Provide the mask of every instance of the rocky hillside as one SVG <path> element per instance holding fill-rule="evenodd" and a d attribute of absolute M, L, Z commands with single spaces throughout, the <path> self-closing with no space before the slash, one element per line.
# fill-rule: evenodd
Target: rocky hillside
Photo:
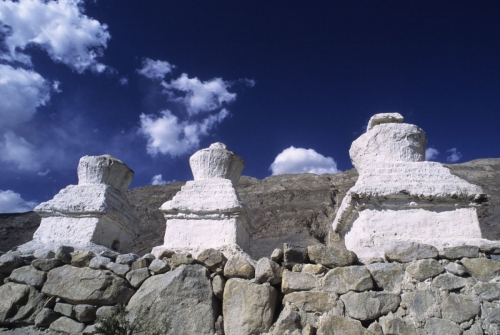
<path fill-rule="evenodd" d="M 250 177 L 241 177 L 237 188 L 241 198 L 247 205 L 253 217 L 252 255 L 256 258 L 270 254 L 275 247 L 282 247 L 284 241 L 305 246 L 317 244 L 325 240 L 329 227 L 346 192 L 355 182 L 358 176 L 356 171 L 353 169 L 333 175 L 322 175 L 306 174 L 273 176 L 260 180 Z M 133 205 L 142 232 L 135 243 L 134 252 L 142 254 L 150 251 L 153 246 L 162 244 L 165 227 L 165 221 L 158 209 L 164 202 L 172 198 L 180 189 L 184 183 L 177 182 L 164 185 L 137 187 L 128 191 L 129 200 Z M 456 175 L 480 186 L 489 196 L 489 201 L 479 211 L 483 237 L 491 239 L 500 239 L 500 159 L 481 159 L 461 164 L 445 165 Z M 5 251 L 17 245 L 30 240 L 41 219 L 34 213 L 0 215 L 0 250 Z"/>

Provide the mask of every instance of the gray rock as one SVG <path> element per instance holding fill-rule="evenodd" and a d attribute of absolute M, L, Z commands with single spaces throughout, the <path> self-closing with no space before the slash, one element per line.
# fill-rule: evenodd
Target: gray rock
<path fill-rule="evenodd" d="M 441 251 L 439 253 L 440 258 L 444 258 L 448 259 L 453 260 L 459 259 L 467 257 L 468 258 L 475 258 L 479 257 L 479 247 L 475 246 L 456 246 L 458 247 L 453 247 L 445 248 Z"/>
<path fill-rule="evenodd" d="M 484 334 L 482 329 L 481 326 L 476 323 L 477 324 L 473 324 L 470 329 L 466 330 L 463 334 L 464 335 L 482 335 Z"/>
<path fill-rule="evenodd" d="M 331 292 L 338 294 L 344 294 L 350 291 L 355 291 L 359 292 L 369 290 L 373 288 L 373 281 L 370 273 L 365 266 L 350 266 L 346 267 L 340 267 L 330 270 L 324 277 L 322 281 L 322 291 Z"/>
<path fill-rule="evenodd" d="M 112 316 L 114 314 L 115 306 L 100 306 L 96 311 L 96 318 L 108 318 Z"/>
<path fill-rule="evenodd" d="M 459 323 L 473 319 L 480 311 L 480 306 L 479 301 L 472 297 L 460 294 L 453 294 L 453 293 L 446 297 L 441 304 L 442 318 Z"/>
<path fill-rule="evenodd" d="M 487 318 L 486 316 L 485 322 L 491 324 L 500 324 L 500 308 L 491 308 L 493 309 L 488 309 Z"/>
<path fill-rule="evenodd" d="M 85 304 L 82 304 L 74 306 L 74 311 L 76 319 L 80 322 L 86 323 L 95 321 L 96 319 L 96 313 L 97 309 L 96 306 Z"/>
<path fill-rule="evenodd" d="M 320 318 L 320 322 L 319 327 L 317 331 L 317 335 L 334 335 L 338 334 L 345 335 L 372 335 L 372 333 L 363 327 L 359 321 L 347 319 L 343 317 L 339 316 L 329 315 L 325 315 Z"/>
<path fill-rule="evenodd" d="M 219 275 L 217 275 L 213 278 L 212 283 L 212 288 L 215 295 L 217 297 L 220 299 L 224 298 L 223 297 L 223 293 L 226 282 L 226 280 L 222 277 Z"/>
<path fill-rule="evenodd" d="M 438 254 L 438 250 L 433 246 L 426 244 L 408 241 L 403 241 L 396 243 L 389 249 L 385 251 L 385 255 L 386 259 L 390 261 L 394 261 L 403 263 L 410 262 L 416 260 L 430 258 L 437 258 Z"/>
<path fill-rule="evenodd" d="M 340 299 L 344 302 L 345 306 L 346 314 L 355 319 L 363 321 L 368 320 L 373 320 L 380 316 L 397 310 L 401 300 L 399 295 L 393 293 L 379 292 L 366 292 L 358 293 L 350 292 L 341 296 Z"/>
<path fill-rule="evenodd" d="M 70 264 L 71 262 L 71 253 L 74 252 L 74 248 L 69 246 L 58 246 L 55 252 L 55 258 L 63 262 L 63 263 Z"/>
<path fill-rule="evenodd" d="M 39 249 L 34 252 L 34 257 L 38 259 L 50 259 L 55 258 L 55 253 L 51 250 L 43 249 Z"/>
<path fill-rule="evenodd" d="M 255 284 L 242 279 L 232 278 L 227 281 L 224 291 L 223 302 L 224 328 L 225 335 L 241 335 L 259 333 L 267 332 L 272 324 L 277 297 L 277 292 L 272 286 Z"/>
<path fill-rule="evenodd" d="M 148 266 L 148 262 L 146 259 L 142 258 L 133 262 L 131 266 L 131 271 L 136 270 L 149 267 Z"/>
<path fill-rule="evenodd" d="M 443 272 L 444 272 L 444 267 L 437 261 L 433 259 L 424 259 L 413 262 L 406 269 L 406 271 L 410 276 L 419 281 L 424 281 L 425 279 L 433 277 Z"/>
<path fill-rule="evenodd" d="M 401 317 L 395 316 L 391 314 L 387 316 L 380 317 L 379 322 L 382 328 L 384 335 L 397 335 L 401 334 L 408 335 L 416 335 L 416 330 L 414 326 L 405 322 Z"/>
<path fill-rule="evenodd" d="M 78 322 L 67 317 L 63 316 L 51 323 L 49 329 L 54 331 L 72 334 L 77 334 L 75 333 L 82 332 L 85 328 L 85 324 Z"/>
<path fill-rule="evenodd" d="M 181 265 L 185 264 L 186 265 L 193 264 L 196 262 L 195 261 L 190 253 L 177 253 L 173 255 L 172 256 L 170 260 L 170 264 L 172 268 L 175 268 Z"/>
<path fill-rule="evenodd" d="M 133 322 L 137 317 L 141 317 L 144 323 L 154 327 L 161 327 L 166 320 L 170 325 L 168 335 L 196 334 L 203 335 L 213 335 L 215 319 L 215 300 L 209 278 L 208 269 L 198 264 L 192 265 L 182 265 L 170 272 L 148 278 L 137 292 L 131 299 L 127 307 L 129 320 Z M 144 311 L 144 307 L 149 311 L 139 316 L 139 311 Z"/>
<path fill-rule="evenodd" d="M 367 264 L 366 267 L 370 272 L 377 286 L 382 289 L 386 291 L 393 292 L 401 292 L 401 284 L 403 280 L 404 274 L 403 268 L 401 264 L 395 263 L 373 263 L 371 264 Z"/>
<path fill-rule="evenodd" d="M 306 324 L 302 329 L 302 333 L 299 335 L 316 335 L 316 329 L 311 326 L 310 324 Z"/>
<path fill-rule="evenodd" d="M 466 272 L 465 267 L 459 264 L 451 262 L 445 266 L 446 271 L 447 271 L 452 274 L 459 276 L 463 276 Z"/>
<path fill-rule="evenodd" d="M 316 279 L 313 275 L 308 273 L 294 272 L 289 271 L 285 270 L 282 275 L 282 293 L 287 294 L 296 291 L 308 291 L 316 288 Z"/>
<path fill-rule="evenodd" d="M 100 256 L 108 258 L 114 261 L 116 260 L 116 259 L 120 254 L 119 252 L 113 251 L 108 249 L 108 250 L 101 251 L 99 254 Z"/>
<path fill-rule="evenodd" d="M 302 272 L 304 264 L 296 264 L 292 267 L 291 271 L 294 272 Z"/>
<path fill-rule="evenodd" d="M 478 295 L 481 299 L 488 301 L 500 300 L 500 283 L 496 282 L 487 283 L 481 282 L 479 282 L 474 285 L 473 290 L 474 294 Z"/>
<path fill-rule="evenodd" d="M 314 274 L 320 274 L 324 273 L 329 269 L 324 266 L 320 264 L 304 264 L 302 270 L 302 272 Z"/>
<path fill-rule="evenodd" d="M 280 314 L 277 320 L 274 324 L 273 334 L 290 334 L 298 330 L 301 335 L 300 329 L 301 331 L 301 318 L 298 312 L 288 308 L 285 308 Z"/>
<path fill-rule="evenodd" d="M 53 310 L 48 308 L 44 308 L 36 315 L 35 322 L 35 326 L 37 327 L 48 328 L 52 322 L 53 322 L 58 319 L 61 315 Z"/>
<path fill-rule="evenodd" d="M 196 259 L 198 262 L 208 268 L 210 271 L 215 272 L 219 269 L 223 269 L 228 259 L 219 250 L 213 249 L 206 249 L 200 253 Z"/>
<path fill-rule="evenodd" d="M 345 248 L 333 248 L 327 247 L 323 245 L 315 245 L 307 247 L 309 258 L 311 262 L 317 264 L 321 264 L 329 268 L 332 268 L 340 266 L 347 266 L 352 264 L 356 262 L 357 258 L 355 254 Z"/>
<path fill-rule="evenodd" d="M 119 264 L 111 262 L 112 263 L 108 263 L 106 266 L 107 269 L 113 271 L 113 272 L 121 277 L 125 277 L 125 275 L 129 272 L 131 268 L 129 265 L 123 264 Z"/>
<path fill-rule="evenodd" d="M 284 296 L 283 300 L 283 304 L 289 303 L 295 308 L 302 311 L 316 313 L 316 312 L 323 313 L 331 310 L 337 306 L 337 302 L 325 292 L 309 291 L 303 292 L 293 292 Z"/>
<path fill-rule="evenodd" d="M 88 268 L 77 268 L 67 265 L 55 269 L 48 273 L 46 284 L 43 287 L 42 292 L 50 296 L 56 296 L 61 298 L 68 302 L 75 304 L 92 304 L 105 305 L 121 303 L 126 303 L 135 292 L 128 287 L 127 282 L 123 279 L 106 270 L 96 270 Z"/>
<path fill-rule="evenodd" d="M 497 254 L 494 254 L 490 255 L 490 257 L 491 259 L 496 261 L 499 262 L 500 262 L 500 255 Z"/>
<path fill-rule="evenodd" d="M 424 289 L 422 290 L 418 290 L 405 293 L 401 296 L 403 301 L 401 305 L 407 307 L 409 316 L 411 317 L 415 325 L 418 326 L 423 325 L 426 319 L 433 317 L 440 317 L 441 315 L 440 305 L 441 301 L 441 297 L 438 290 L 434 289 Z"/>
<path fill-rule="evenodd" d="M 134 288 L 138 288 L 146 279 L 150 277 L 149 269 L 145 268 L 139 268 L 141 269 L 133 270 L 131 271 L 126 274 L 126 278 L 129 282 Z"/>
<path fill-rule="evenodd" d="M 93 269 L 106 269 L 106 267 L 110 262 L 111 264 L 111 259 L 106 257 L 100 256 L 96 256 L 90 260 L 89 267 Z"/>
<path fill-rule="evenodd" d="M 277 249 L 274 249 L 270 257 L 273 261 L 278 263 L 282 261 L 283 257 L 283 250 L 279 248 L 275 248 Z"/>
<path fill-rule="evenodd" d="M 164 249 L 159 255 L 158 259 L 170 258 L 176 253 L 172 250 L 168 249 Z"/>
<path fill-rule="evenodd" d="M 308 253 L 307 248 L 295 245 L 288 243 L 284 243 L 283 254 L 283 265 L 287 268 L 291 269 L 294 265 L 306 263 L 308 260 Z"/>
<path fill-rule="evenodd" d="M 375 335 L 384 335 L 382 327 L 377 321 L 375 321 L 370 324 L 367 329 L 370 331 Z"/>
<path fill-rule="evenodd" d="M 500 275 L 500 263 L 490 259 L 482 258 L 475 258 L 471 259 L 469 258 L 465 258 L 461 261 L 464 266 L 469 274 L 476 279 L 480 281 L 487 282 L 496 277 Z"/>
<path fill-rule="evenodd" d="M 147 262 L 147 266 L 149 266 L 153 260 L 157 259 L 156 258 L 153 254 L 149 253 L 147 253 L 143 255 L 140 259 L 145 259 Z"/>
<path fill-rule="evenodd" d="M 255 277 L 257 281 L 261 283 L 268 282 L 272 285 L 280 284 L 282 276 L 282 268 L 277 263 L 273 261 L 269 258 L 261 258 L 257 263 L 255 269 Z"/>
<path fill-rule="evenodd" d="M 215 323 L 215 335 L 223 335 L 223 316 L 221 315 L 219 315 Z"/>
<path fill-rule="evenodd" d="M 9 277 L 10 280 L 17 283 L 29 285 L 33 286 L 36 288 L 40 289 L 43 285 L 46 279 L 47 274 L 45 272 L 37 270 L 37 269 L 31 266 L 23 266 L 25 267 L 18 268 L 12 271 L 11 275 Z"/>
<path fill-rule="evenodd" d="M 132 253 L 127 253 L 129 254 L 122 254 L 117 256 L 115 262 L 115 263 L 120 264 L 131 265 L 134 261 L 138 259 L 140 257 L 136 254 Z"/>
<path fill-rule="evenodd" d="M 436 318 L 431 318 L 426 320 L 424 328 L 425 334 L 432 335 L 444 335 L 442 334 L 451 335 L 461 335 L 462 331 L 459 326 L 455 323 L 450 321 Z"/>
<path fill-rule="evenodd" d="M 161 274 L 169 271 L 170 269 L 170 265 L 168 261 L 164 259 L 162 260 L 158 259 L 154 259 L 149 266 L 149 270 L 155 273 L 156 274 Z"/>
<path fill-rule="evenodd" d="M 48 272 L 54 268 L 62 266 L 64 263 L 58 259 L 52 258 L 54 259 L 37 259 L 32 262 L 31 265 L 37 269 L 46 272 Z"/>
<path fill-rule="evenodd" d="M 19 253 L 15 252 L 10 252 L 12 253 L 7 253 L 1 256 L 0 257 L 0 273 L 3 274 L 10 274 L 13 270 L 22 266 L 25 265 L 23 259 Z"/>
<path fill-rule="evenodd" d="M 74 312 L 73 305 L 65 303 L 57 302 L 54 308 L 54 311 L 68 317 L 73 318 L 74 318 L 75 313 Z"/>
<path fill-rule="evenodd" d="M 236 256 L 230 258 L 226 263 L 224 267 L 224 276 L 227 278 L 234 278 L 253 279 L 255 276 L 255 270 L 253 266 L 245 259 L 242 257 Z"/>
<path fill-rule="evenodd" d="M 25 302 L 27 297 L 29 293 L 29 287 L 25 285 L 14 283 L 9 282 L 4 285 L 0 286 L 0 324 L 4 324 L 7 319 L 16 314 L 19 307 L 21 305 Z"/>
<path fill-rule="evenodd" d="M 450 290 L 454 290 L 459 289 L 466 286 L 468 282 L 469 281 L 465 278 L 460 277 L 453 275 L 449 273 L 445 273 L 438 276 L 433 279 L 432 284 L 434 287 L 445 290 L 449 291 Z"/>

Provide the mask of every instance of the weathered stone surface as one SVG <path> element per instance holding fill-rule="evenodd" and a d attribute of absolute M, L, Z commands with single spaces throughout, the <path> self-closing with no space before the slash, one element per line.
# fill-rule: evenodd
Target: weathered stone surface
<path fill-rule="evenodd" d="M 137 292 L 131 299 L 127 307 L 131 321 L 138 317 L 139 309 L 150 308 L 149 312 L 141 316 L 146 324 L 152 327 L 161 326 L 166 321 L 170 323 L 168 335 L 196 334 L 203 335 L 214 335 L 215 314 L 214 305 L 215 300 L 209 278 L 208 270 L 199 264 L 194 265 L 182 265 L 170 272 L 148 278 Z"/>
<path fill-rule="evenodd" d="M 94 253 L 90 251 L 84 251 L 82 252 L 77 252 L 71 253 L 71 265 L 77 267 L 88 267 L 90 263 L 91 259 L 95 257 Z"/>
<path fill-rule="evenodd" d="M 306 263 L 308 259 L 308 252 L 307 248 L 300 246 L 295 245 L 288 243 L 284 243 L 283 254 L 283 265 L 288 268 L 291 269 L 294 265 Z"/>
<path fill-rule="evenodd" d="M 444 258 L 452 260 L 459 259 L 467 257 L 468 258 L 477 258 L 479 255 L 479 247 L 475 246 L 459 246 L 455 247 L 443 248 L 439 253 L 440 258 Z"/>
<path fill-rule="evenodd" d="M 99 256 L 95 256 L 97 257 L 94 257 L 90 260 L 89 267 L 93 269 L 106 269 L 107 264 L 111 263 L 111 259 L 107 257 Z"/>
<path fill-rule="evenodd" d="M 217 297 L 220 299 L 224 298 L 223 297 L 224 288 L 226 283 L 226 280 L 222 277 L 218 275 L 217 275 L 213 278 L 212 283 L 212 288 L 215 295 Z"/>
<path fill-rule="evenodd" d="M 12 253 L 7 253 L 1 256 L 0 257 L 0 273 L 5 274 L 10 274 L 13 270 L 22 266 L 25 265 L 25 264 L 20 254 L 15 252 L 10 252 Z"/>
<path fill-rule="evenodd" d="M 283 250 L 279 248 L 275 248 L 277 249 L 274 249 L 270 257 L 273 261 L 278 263 L 282 261 L 283 257 Z"/>
<path fill-rule="evenodd" d="M 304 264 L 296 264 L 292 267 L 291 271 L 294 272 L 302 272 Z"/>
<path fill-rule="evenodd" d="M 148 263 L 146 259 L 142 259 L 142 258 L 133 262 L 131 266 L 131 270 L 137 270 L 142 268 L 146 268 L 148 267 Z"/>
<path fill-rule="evenodd" d="M 138 288 L 146 279 L 150 277 L 149 269 L 145 268 L 139 268 L 141 269 L 133 270 L 131 271 L 126 274 L 126 278 L 129 282 L 134 288 Z"/>
<path fill-rule="evenodd" d="M 496 282 L 487 283 L 481 282 L 479 282 L 474 285 L 473 290 L 474 294 L 478 295 L 481 299 L 489 301 L 500 300 L 500 283 Z"/>
<path fill-rule="evenodd" d="M 68 317 L 73 318 L 74 316 L 74 312 L 73 305 L 59 302 L 58 304 L 57 302 L 54 308 L 54 311 Z"/>
<path fill-rule="evenodd" d="M 175 268 L 183 264 L 189 265 L 195 263 L 195 261 L 190 253 L 177 253 L 173 255 L 172 256 L 170 260 L 170 264 L 172 268 Z"/>
<path fill-rule="evenodd" d="M 396 311 L 399 306 L 401 300 L 398 294 L 382 292 L 366 292 L 358 293 L 350 292 L 340 297 L 340 299 L 345 303 L 346 314 L 355 319 L 363 321 L 364 320 L 372 320 L 387 313 Z"/>
<path fill-rule="evenodd" d="M 213 272 L 214 272 L 218 269 L 223 269 L 225 264 L 226 264 L 227 260 L 223 253 L 215 249 L 211 248 L 203 251 L 195 258 L 199 263 L 203 265 Z"/>
<path fill-rule="evenodd" d="M 441 311 L 440 307 L 441 301 L 441 297 L 438 290 L 430 289 L 423 289 L 421 290 L 412 291 L 402 294 L 402 301 L 401 305 L 405 305 L 407 307 L 410 317 L 416 326 L 423 325 L 426 319 L 433 317 L 441 317 Z"/>
<path fill-rule="evenodd" d="M 321 274 L 327 271 L 328 269 L 324 266 L 320 264 L 304 264 L 302 270 L 302 272 L 314 274 Z"/>
<path fill-rule="evenodd" d="M 272 285 L 280 284 L 282 276 L 282 268 L 277 263 L 273 261 L 269 258 L 261 258 L 257 263 L 255 269 L 255 277 L 257 281 L 261 283 L 268 282 Z"/>
<path fill-rule="evenodd" d="M 283 300 L 283 304 L 289 303 L 294 307 L 300 310 L 307 312 L 319 312 L 321 313 L 329 311 L 337 306 L 337 302 L 325 292 L 309 291 L 307 292 L 293 292 L 284 296 Z"/>
<path fill-rule="evenodd" d="M 61 267 L 64 263 L 61 261 L 57 259 L 53 258 L 54 259 L 36 259 L 30 264 L 37 269 L 42 271 L 47 272 L 57 267 Z"/>
<path fill-rule="evenodd" d="M 36 259 L 50 259 L 55 258 L 55 254 L 52 250 L 42 249 L 38 249 L 37 251 L 36 249 L 33 255 Z"/>
<path fill-rule="evenodd" d="M 459 326 L 455 323 L 450 321 L 436 318 L 431 318 L 426 320 L 424 328 L 425 334 L 432 335 L 444 335 L 442 334 L 451 335 L 461 335 L 462 331 Z"/>
<path fill-rule="evenodd" d="M 0 324 L 5 323 L 7 319 L 15 315 L 19 306 L 24 304 L 29 293 L 29 287 L 25 285 L 14 283 L 6 283 L 0 287 Z"/>
<path fill-rule="evenodd" d="M 224 267 L 224 276 L 227 278 L 236 278 L 251 279 L 255 277 L 255 270 L 253 266 L 245 259 L 242 257 L 237 256 L 229 258 Z"/>
<path fill-rule="evenodd" d="M 373 288 L 373 281 L 370 273 L 365 266 L 350 266 L 346 267 L 340 267 L 330 270 L 325 276 L 322 281 L 322 291 L 331 292 L 339 294 L 344 294 L 350 291 L 355 291 L 359 292 L 369 290 Z"/>
<path fill-rule="evenodd" d="M 321 245 L 315 245 L 307 247 L 307 250 L 310 261 L 317 264 L 321 264 L 329 268 L 340 266 L 347 266 L 352 264 L 357 261 L 356 255 L 352 252 L 344 248 L 340 247 L 328 247 Z"/>
<path fill-rule="evenodd" d="M 10 280 L 17 283 L 29 285 L 33 286 L 39 289 L 42 287 L 46 279 L 47 274 L 45 272 L 37 270 L 37 269 L 31 266 L 23 266 L 25 267 L 18 268 L 14 270 L 9 277 L 9 281 Z"/>
<path fill-rule="evenodd" d="M 476 324 L 473 324 L 470 329 L 466 330 L 463 334 L 464 335 L 484 335 L 483 330 L 480 325 Z"/>
<path fill-rule="evenodd" d="M 282 275 L 282 293 L 287 294 L 296 291 L 307 291 L 316 288 L 317 283 L 315 278 L 312 274 L 299 272 L 293 272 L 285 270 Z"/>
<path fill-rule="evenodd" d="M 414 262 L 407 267 L 406 271 L 410 276 L 419 281 L 424 281 L 425 279 L 433 277 L 443 272 L 444 268 L 439 262 L 433 259 L 423 259 Z"/>
<path fill-rule="evenodd" d="M 301 330 L 301 318 L 298 312 L 295 311 L 288 308 L 285 308 L 280 314 L 277 320 L 274 324 L 274 329 L 272 333 L 277 335 L 280 334 L 302 334 L 300 330 Z"/>
<path fill-rule="evenodd" d="M 469 274 L 473 277 L 480 281 L 487 282 L 496 277 L 500 275 L 500 263 L 490 259 L 482 258 L 475 258 L 471 259 L 469 258 L 465 258 L 461 261 L 464 266 Z"/>
<path fill-rule="evenodd" d="M 35 326 L 38 327 L 48 328 L 52 322 L 53 322 L 58 319 L 61 315 L 53 310 L 49 308 L 44 308 L 36 315 L 35 322 Z"/>
<path fill-rule="evenodd" d="M 72 334 L 77 334 L 75 333 L 82 332 L 85 328 L 85 324 L 76 321 L 69 318 L 65 316 L 63 316 L 51 323 L 49 329 L 54 331 Z"/>
<path fill-rule="evenodd" d="M 30 324 L 34 324 L 36 316 L 42 309 L 46 297 L 33 287 L 26 285 L 14 283 L 7 283 L 0 287 L 0 324 L 21 325 Z M 2 313 L 3 311 L 7 317 L 7 318 L 3 320 Z M 13 306 L 8 304 L 13 303 Z M 13 296 L 9 296 L 10 293 Z"/>
<path fill-rule="evenodd" d="M 228 280 L 225 287 L 223 301 L 224 329 L 225 335 L 240 335 L 258 333 L 262 333 L 268 331 L 272 323 L 277 297 L 277 292 L 272 286 L 266 285 L 259 285 L 240 279 L 233 278 Z"/>
<path fill-rule="evenodd" d="M 156 258 L 153 254 L 149 253 L 147 253 L 143 255 L 140 259 L 144 259 L 147 261 L 147 265 L 148 267 L 155 258 L 156 260 Z"/>
<path fill-rule="evenodd" d="M 48 273 L 46 284 L 43 287 L 42 292 L 50 296 L 56 296 L 74 304 L 97 304 L 104 305 L 122 303 L 126 303 L 130 298 L 134 292 L 123 279 L 106 270 L 95 270 L 88 268 L 77 268 L 68 265 L 55 269 Z"/>
<path fill-rule="evenodd" d="M 480 310 L 480 306 L 479 301 L 472 297 L 460 294 L 455 294 L 451 293 L 448 297 L 444 299 L 441 305 L 442 314 L 442 318 L 459 323 L 472 319 L 478 314 Z"/>
<path fill-rule="evenodd" d="M 401 292 L 401 285 L 404 275 L 404 273 L 402 265 L 397 263 L 373 263 L 371 264 L 367 264 L 366 267 L 370 272 L 377 286 L 382 289 L 386 291 L 395 292 Z"/>
<path fill-rule="evenodd" d="M 96 306 L 85 304 L 82 304 L 74 306 L 74 311 L 76 319 L 80 322 L 88 323 L 89 322 L 93 322 L 96 318 L 96 313 L 97 309 Z"/>
<path fill-rule="evenodd" d="M 408 241 L 403 241 L 396 243 L 389 249 L 385 251 L 385 257 L 390 261 L 402 262 L 403 263 L 410 262 L 416 260 L 430 258 L 436 258 L 438 255 L 438 250 L 434 247 L 430 245 L 426 244 Z"/>
<path fill-rule="evenodd" d="M 107 318 L 112 316 L 116 307 L 114 306 L 102 306 L 98 308 L 96 312 L 96 317 L 99 318 Z"/>
<path fill-rule="evenodd" d="M 433 279 L 432 284 L 435 287 L 445 290 L 454 290 L 459 289 L 467 285 L 468 281 L 466 278 L 459 277 L 451 274 L 450 273 L 446 273 L 438 276 Z"/>
<path fill-rule="evenodd" d="M 463 276 L 466 272 L 465 267 L 462 266 L 462 265 L 455 263 L 451 262 L 445 266 L 445 269 L 452 274 L 459 276 Z"/>
<path fill-rule="evenodd" d="M 401 334 L 408 335 L 417 335 L 416 330 L 414 326 L 405 322 L 402 318 L 390 314 L 387 316 L 380 317 L 379 322 L 382 328 L 384 335 L 397 335 Z"/>
<path fill-rule="evenodd" d="M 169 271 L 170 269 L 170 263 L 166 260 L 156 259 L 152 261 L 148 269 L 156 274 L 161 274 Z"/>
<path fill-rule="evenodd" d="M 130 265 L 136 260 L 140 257 L 136 254 L 132 253 L 127 253 L 129 254 L 121 254 L 117 256 L 115 263 L 119 264 L 123 264 Z"/>
<path fill-rule="evenodd" d="M 107 249 L 108 250 L 104 250 L 99 253 L 100 256 L 108 258 L 114 261 L 116 260 L 116 259 L 120 254 L 119 252 Z"/>
<path fill-rule="evenodd" d="M 58 246 L 55 252 L 55 258 L 63 262 L 63 263 L 70 264 L 71 262 L 72 256 L 71 258 L 71 253 L 74 252 L 74 248 L 70 246 Z"/>
<path fill-rule="evenodd" d="M 116 274 L 122 277 L 126 277 L 125 276 L 131 269 L 132 268 L 128 265 L 124 264 L 119 264 L 111 262 L 106 265 L 106 267 L 107 269 L 112 271 Z"/>
<path fill-rule="evenodd" d="M 338 334 L 347 335 L 372 335 L 372 333 L 363 327 L 359 321 L 347 319 L 340 316 L 329 315 L 325 315 L 320 318 L 320 323 L 319 327 L 317 331 L 317 335 L 334 335 Z"/>

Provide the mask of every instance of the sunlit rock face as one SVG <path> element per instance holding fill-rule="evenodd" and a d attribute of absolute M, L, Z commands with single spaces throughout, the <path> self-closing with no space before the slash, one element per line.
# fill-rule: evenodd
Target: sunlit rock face
<path fill-rule="evenodd" d="M 159 209 L 164 213 L 167 223 L 164 245 L 153 248 L 153 254 L 159 254 L 164 249 L 169 249 L 190 252 L 195 256 L 205 249 L 212 248 L 220 250 L 226 254 L 231 255 L 248 249 L 250 219 L 245 206 L 240 200 L 235 188 L 235 184 L 238 180 L 244 167 L 243 159 L 227 149 L 223 143 L 214 143 L 209 148 L 198 151 L 190 159 L 190 164 L 195 181 L 188 181 L 176 195 L 171 200 L 164 203 Z"/>
<path fill-rule="evenodd" d="M 138 231 L 137 224 L 130 205 L 124 193 L 132 181 L 134 174 L 130 168 L 118 159 L 108 155 L 102 156 L 85 156 L 81 158 L 78 167 L 79 185 L 70 185 L 62 190 L 50 200 L 42 203 L 34 209 L 42 218 L 40 226 L 35 233 L 31 244 L 41 243 L 46 248 L 51 246 L 66 245 L 88 248 L 93 245 L 102 246 L 122 252 L 128 252 Z"/>
<path fill-rule="evenodd" d="M 451 174 L 449 170 L 439 163 L 424 161 L 427 140 L 424 131 L 415 125 L 402 123 L 404 118 L 398 113 L 378 114 L 371 118 L 366 132 L 353 142 L 349 152 L 352 161 L 359 173 L 359 179 L 346 195 L 333 223 L 329 238 L 329 244 L 343 243 L 361 258 L 384 257 L 384 249 L 401 240 L 409 240 L 431 244 L 439 248 L 466 244 L 479 245 L 487 245 L 494 242 L 483 239 L 476 211 L 476 207 L 487 198 L 481 188 Z"/>

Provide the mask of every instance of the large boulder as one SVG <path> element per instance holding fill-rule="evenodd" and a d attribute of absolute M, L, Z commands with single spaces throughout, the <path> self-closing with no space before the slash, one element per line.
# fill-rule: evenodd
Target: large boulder
<path fill-rule="evenodd" d="M 320 319 L 320 325 L 317 332 L 317 335 L 337 335 L 335 334 L 344 335 L 370 335 L 374 333 L 364 328 L 360 322 L 355 320 L 343 318 L 342 316 L 326 315 Z"/>
<path fill-rule="evenodd" d="M 380 316 L 396 311 L 398 309 L 400 302 L 400 298 L 397 294 L 382 292 L 366 292 L 358 293 L 350 292 L 340 297 L 345 304 L 346 314 L 352 318 L 362 321 L 373 320 Z"/>
<path fill-rule="evenodd" d="M 36 315 L 42 310 L 45 296 L 31 286 L 14 283 L 8 283 L 0 287 L 0 324 L 16 324 L 21 325 L 30 324 L 34 324 Z"/>
<path fill-rule="evenodd" d="M 465 266 L 466 270 L 471 276 L 480 281 L 487 282 L 500 275 L 500 262 L 495 261 L 490 259 L 482 258 L 463 258 L 461 261 L 464 266 Z"/>
<path fill-rule="evenodd" d="M 61 298 L 68 302 L 75 304 L 87 304 L 108 305 L 120 303 L 127 303 L 130 298 L 134 293 L 125 280 L 106 270 L 96 270 L 88 268 L 77 268 L 66 264 L 65 266 L 57 268 L 48 273 L 47 280 L 42 289 L 42 292 L 50 296 L 56 296 Z"/>
<path fill-rule="evenodd" d="M 30 285 L 40 289 L 43 285 L 46 279 L 46 272 L 40 271 L 35 268 L 31 266 L 25 266 L 14 270 L 8 278 L 13 281 L 21 284 Z"/>
<path fill-rule="evenodd" d="M 241 279 L 234 278 L 227 281 L 224 291 L 223 298 L 224 331 L 226 335 L 237 335 L 258 334 L 268 331 L 272 323 L 274 314 L 277 296 L 277 292 L 271 285 L 260 285 Z"/>
<path fill-rule="evenodd" d="M 403 280 L 404 274 L 403 268 L 401 264 L 395 263 L 374 263 L 366 265 L 372 276 L 377 286 L 382 289 L 386 291 L 397 292 L 401 292 L 401 285 Z"/>
<path fill-rule="evenodd" d="M 330 270 L 325 276 L 323 280 L 323 290 L 327 292 L 332 292 L 338 294 L 344 294 L 350 291 L 355 291 L 359 292 L 369 290 L 373 288 L 373 281 L 370 273 L 365 266 L 350 266 L 346 267 L 340 267 Z"/>
<path fill-rule="evenodd" d="M 212 291 L 208 270 L 200 264 L 193 265 L 182 265 L 170 272 L 148 278 L 137 292 L 130 300 L 127 307 L 130 322 L 141 322 L 153 328 L 160 328 L 168 322 L 168 335 L 188 335 L 192 334 L 203 335 L 214 335 L 215 313 L 215 298 Z"/>

